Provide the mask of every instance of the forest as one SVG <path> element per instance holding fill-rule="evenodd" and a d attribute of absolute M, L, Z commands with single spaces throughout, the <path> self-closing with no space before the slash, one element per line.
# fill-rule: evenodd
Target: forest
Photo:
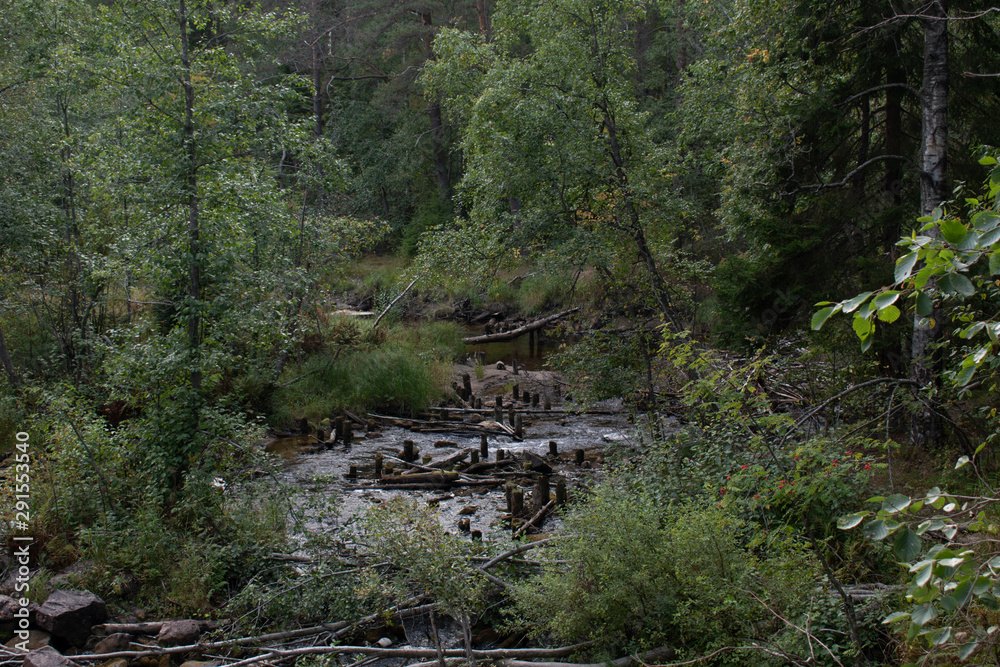
<path fill-rule="evenodd" d="M 267 666 L 594 667 L 709 665 L 1000 665 L 1000 223 L 1000 6 L 969 0 L 6 0 L 0 13 L 0 525 L 0 662 L 35 667 Z M 546 355 L 537 367 L 516 352 L 488 360 L 468 339 L 515 329 Z"/>

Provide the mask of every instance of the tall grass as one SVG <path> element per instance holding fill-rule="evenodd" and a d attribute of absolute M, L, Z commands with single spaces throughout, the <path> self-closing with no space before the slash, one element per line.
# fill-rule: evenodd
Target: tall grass
<path fill-rule="evenodd" d="M 325 349 L 309 357 L 299 367 L 287 370 L 271 402 L 273 407 L 272 422 L 275 426 L 285 425 L 303 417 L 317 421 L 344 409 L 355 411 L 372 411 L 412 415 L 424 410 L 443 396 L 449 380 L 453 358 L 462 351 L 461 328 L 457 324 L 444 322 L 394 326 L 386 331 L 373 331 L 369 322 L 358 322 L 361 333 L 359 343 L 334 350 Z"/>

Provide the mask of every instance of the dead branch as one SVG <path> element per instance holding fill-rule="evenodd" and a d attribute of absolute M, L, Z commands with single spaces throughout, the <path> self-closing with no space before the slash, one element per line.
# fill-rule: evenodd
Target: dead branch
<path fill-rule="evenodd" d="M 533 517 L 526 522 L 513 533 L 513 538 L 516 539 L 530 527 L 534 527 L 535 522 L 543 517 L 545 513 L 553 507 L 555 503 L 555 500 L 550 500 L 547 504 L 540 509 Z"/>
<path fill-rule="evenodd" d="M 464 344 L 476 344 L 500 341 L 510 340 L 540 328 L 578 311 L 580 308 L 573 308 L 568 310 L 536 320 L 509 331 L 493 334 L 489 334 L 463 338 Z"/>

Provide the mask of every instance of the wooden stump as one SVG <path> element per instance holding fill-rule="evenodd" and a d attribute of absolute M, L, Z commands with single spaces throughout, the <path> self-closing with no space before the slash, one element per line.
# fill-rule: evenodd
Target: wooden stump
<path fill-rule="evenodd" d="M 375 479 L 381 479 L 383 472 L 383 455 L 380 453 L 376 453 L 374 457 L 374 475 L 373 475 Z"/>
<path fill-rule="evenodd" d="M 403 444 L 404 446 L 403 452 L 401 457 L 404 461 L 411 462 L 416 461 L 417 455 L 413 440 L 406 439 Z"/>
<path fill-rule="evenodd" d="M 349 447 L 352 442 L 353 438 L 353 428 L 352 423 L 348 421 L 344 423 L 343 430 L 343 441 L 345 445 Z"/>
<path fill-rule="evenodd" d="M 575 455 L 575 461 L 577 465 L 582 465 L 585 459 L 585 453 L 583 449 L 576 449 L 574 453 Z"/>
<path fill-rule="evenodd" d="M 557 505 L 565 505 L 567 501 L 567 495 L 566 484 L 564 479 L 560 478 L 556 483 L 556 501 Z"/>
<path fill-rule="evenodd" d="M 480 455 L 483 461 L 487 460 L 489 455 L 488 444 L 488 438 L 487 434 L 483 433 L 480 437 Z"/>
<path fill-rule="evenodd" d="M 532 515 L 541 511 L 549 501 L 550 491 L 550 484 L 548 475 L 539 475 L 536 481 L 533 493 L 533 506 Z"/>
<path fill-rule="evenodd" d="M 524 512 L 524 494 L 522 489 L 516 486 L 511 493 L 511 507 L 510 507 L 512 516 L 516 517 L 521 516 Z"/>
<path fill-rule="evenodd" d="M 479 451 L 475 450 L 471 451 L 471 464 L 475 464 L 480 462 L 480 456 Z"/>
<path fill-rule="evenodd" d="M 519 438 L 519 439 L 523 437 L 523 424 L 521 415 L 513 415 L 513 409 L 512 412 L 512 416 L 514 416 L 514 429 L 515 437 Z"/>
<path fill-rule="evenodd" d="M 512 391 L 512 396 L 514 401 L 520 400 L 520 395 L 519 384 L 514 384 Z M 516 368 L 516 360 L 514 363 Z"/>
<path fill-rule="evenodd" d="M 549 446 L 549 456 L 554 458 L 558 458 L 558 446 L 556 441 L 552 440 L 548 442 Z"/>

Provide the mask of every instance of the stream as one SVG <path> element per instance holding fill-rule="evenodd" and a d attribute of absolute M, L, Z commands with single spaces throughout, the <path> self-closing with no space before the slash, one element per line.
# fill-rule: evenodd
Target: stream
<path fill-rule="evenodd" d="M 459 519 L 469 518 L 469 530 L 481 533 L 485 539 L 501 531 L 510 531 L 503 519 L 508 513 L 503 487 L 457 487 L 424 491 L 374 488 L 374 455 L 381 453 L 387 465 L 391 463 L 397 471 L 408 466 L 400 460 L 404 440 L 412 440 L 421 455 L 432 455 L 434 462 L 465 448 L 480 449 L 479 433 L 422 433 L 375 420 L 374 431 L 356 432 L 351 446 L 338 442 L 327 448 L 310 436 L 276 439 L 268 442 L 268 449 L 283 456 L 287 463 L 279 479 L 301 489 L 321 494 L 338 507 L 335 519 L 309 509 L 305 501 L 296 503 L 305 514 L 303 530 L 307 535 L 336 530 L 353 519 L 366 508 L 400 494 L 437 507 L 442 525 L 449 531 L 457 531 Z M 597 413 L 574 413 L 574 403 L 565 401 L 560 392 L 560 378 L 554 372 L 542 369 L 547 345 L 533 345 L 527 356 L 528 336 L 513 341 L 468 347 L 470 353 L 486 350 L 486 365 L 477 367 L 469 361 L 455 364 L 454 377 L 461 386 L 463 374 L 473 378 L 474 393 L 492 408 L 497 395 L 505 396 L 505 407 L 510 404 L 512 384 L 542 395 L 552 403 L 552 411 L 539 410 L 523 413 L 523 440 L 504 435 L 488 435 L 489 461 L 495 461 L 499 448 L 507 455 L 522 456 L 526 451 L 546 459 L 554 470 L 551 477 L 553 489 L 558 478 L 564 479 L 571 500 L 577 487 L 601 478 L 604 460 L 604 447 L 613 442 L 629 443 L 634 431 L 619 400 L 591 407 Z M 551 512 L 542 529 L 546 532 L 559 524 Z M 459 430 L 470 426 L 478 419 L 464 413 Z M 527 479 L 520 481 L 527 500 L 531 492 Z M 553 440 L 558 450 L 558 458 L 548 458 Z M 577 465 L 575 451 L 583 449 L 585 461 Z M 348 479 L 350 466 L 356 466 L 357 478 Z M 521 370 L 514 376 L 512 368 L 515 357 Z"/>

